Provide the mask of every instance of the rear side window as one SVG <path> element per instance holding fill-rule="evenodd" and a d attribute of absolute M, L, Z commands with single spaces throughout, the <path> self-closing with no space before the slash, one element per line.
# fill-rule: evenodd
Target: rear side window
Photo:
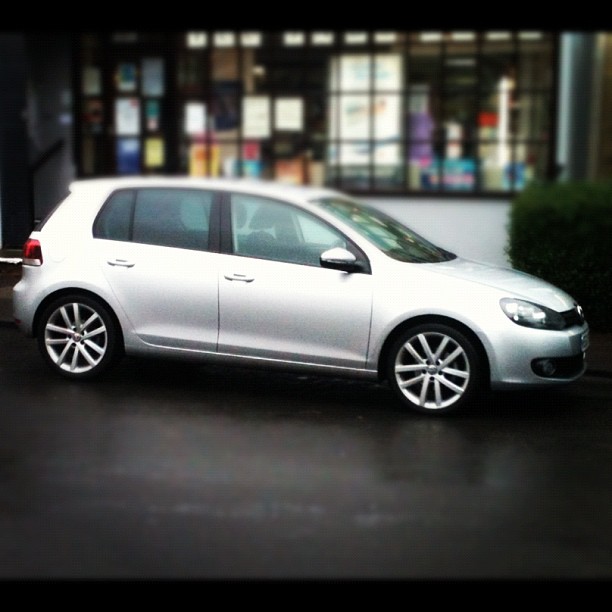
<path fill-rule="evenodd" d="M 209 232 L 213 193 L 199 190 L 156 188 L 154 189 L 126 190 L 117 192 L 111 196 L 103 208 L 94 225 L 94 237 L 103 239 L 129 241 L 154 245 L 197 250 L 207 250 L 209 246 Z"/>

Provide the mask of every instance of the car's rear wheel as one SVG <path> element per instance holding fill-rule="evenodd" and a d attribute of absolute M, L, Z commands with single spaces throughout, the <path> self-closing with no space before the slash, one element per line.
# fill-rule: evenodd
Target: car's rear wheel
<path fill-rule="evenodd" d="M 467 336 L 451 326 L 436 323 L 422 325 L 405 331 L 394 343 L 389 355 L 387 376 L 391 387 L 404 404 L 420 412 L 434 414 L 442 414 L 457 411 L 476 399 L 483 389 L 484 368 L 483 361 L 473 342 Z"/>
<path fill-rule="evenodd" d="M 114 363 L 119 355 L 117 336 L 117 327 L 107 307 L 95 299 L 81 295 L 66 295 L 57 299 L 46 308 L 40 319 L 37 335 L 39 348 L 43 356 L 52 369 L 62 375 L 74 379 L 89 379 L 100 375 Z"/>

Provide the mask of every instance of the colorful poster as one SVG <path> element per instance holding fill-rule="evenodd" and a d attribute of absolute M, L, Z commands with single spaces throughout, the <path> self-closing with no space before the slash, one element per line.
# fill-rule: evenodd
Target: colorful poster
<path fill-rule="evenodd" d="M 216 177 L 220 175 L 220 154 L 218 144 L 213 144 L 207 147 L 206 143 L 197 142 L 190 145 L 189 162 L 189 172 L 190 176 L 211 176 Z"/>
<path fill-rule="evenodd" d="M 248 160 L 246 159 L 242 161 L 242 176 L 252 178 L 259 178 L 262 173 L 262 162 L 257 159 L 252 159 Z"/>
<path fill-rule="evenodd" d="M 442 160 L 436 159 L 429 166 L 421 168 L 421 187 L 424 189 L 431 189 L 438 190 L 441 185 L 443 189 L 449 191 L 469 191 L 473 190 L 475 185 L 476 163 L 474 159 L 470 158 L 461 158 L 459 159 L 446 159 Z M 440 178 L 440 171 L 442 171 L 442 175 Z"/>
<path fill-rule="evenodd" d="M 124 93 L 132 92 L 136 91 L 137 85 L 137 69 L 135 63 L 119 63 L 115 76 L 117 91 Z"/>
<path fill-rule="evenodd" d="M 279 182 L 289 184 L 294 184 L 299 185 L 304 183 L 304 164 L 302 159 L 297 159 L 277 160 L 275 163 L 275 179 Z"/>
<path fill-rule="evenodd" d="M 116 144 L 117 170 L 118 174 L 136 174 L 140 172 L 140 142 L 138 138 L 118 138 Z"/>
<path fill-rule="evenodd" d="M 262 162 L 257 159 L 244 159 L 240 162 L 234 158 L 227 158 L 223 160 L 224 177 L 235 177 L 240 176 L 248 178 L 260 178 L 262 173 Z"/>
<path fill-rule="evenodd" d="M 164 142 L 162 138 L 156 138 L 147 138 L 145 142 L 145 160 L 144 165 L 148 168 L 157 168 L 164 165 L 165 159 Z"/>
<path fill-rule="evenodd" d="M 140 100 L 137 98 L 120 98 L 115 100 L 115 124 L 116 134 L 120 136 L 140 135 Z"/>
<path fill-rule="evenodd" d="M 159 100 L 147 100 L 145 108 L 146 124 L 148 131 L 158 131 L 160 128 L 160 105 Z"/>
<path fill-rule="evenodd" d="M 422 160 L 430 160 L 433 156 L 433 150 L 432 137 L 435 125 L 433 119 L 429 113 L 425 112 L 412 112 L 409 119 L 410 135 L 409 156 L 411 160 L 418 162 Z"/>
<path fill-rule="evenodd" d="M 303 131 L 303 100 L 300 98 L 278 98 L 275 102 L 275 129 L 287 131 Z"/>
<path fill-rule="evenodd" d="M 186 102 L 184 110 L 184 133 L 189 136 L 202 136 L 205 134 L 206 124 L 206 106 L 204 103 L 196 102 Z"/>
<path fill-rule="evenodd" d="M 261 147 L 259 141 L 248 141 L 243 143 L 242 150 L 242 156 L 244 160 L 259 160 L 261 156 Z"/>
<path fill-rule="evenodd" d="M 342 142 L 339 147 L 330 145 L 330 162 L 345 165 L 366 165 L 372 162 L 379 165 L 399 164 L 401 149 L 399 143 L 401 124 L 401 98 L 395 94 L 348 94 L 332 97 L 330 107 L 330 132 L 333 140 L 340 139 L 347 142 Z"/>
<path fill-rule="evenodd" d="M 142 60 L 142 94 L 146 96 L 162 96 L 164 93 L 164 73 L 163 58 L 146 58 Z"/>
<path fill-rule="evenodd" d="M 243 136 L 246 138 L 269 138 L 271 131 L 271 107 L 269 96 L 248 96 L 243 99 Z"/>

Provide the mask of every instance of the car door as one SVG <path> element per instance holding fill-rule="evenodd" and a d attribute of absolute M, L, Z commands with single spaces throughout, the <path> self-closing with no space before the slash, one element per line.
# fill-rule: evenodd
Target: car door
<path fill-rule="evenodd" d="M 334 246 L 347 246 L 347 239 L 333 228 L 309 213 L 289 204 L 260 197 L 232 194 L 229 202 L 231 213 L 231 253 L 220 255 L 219 274 L 219 352 L 269 359 L 362 369 L 365 365 L 370 329 L 372 294 L 372 276 L 368 273 L 352 273 L 322 268 L 319 262 L 320 253 Z"/>
<path fill-rule="evenodd" d="M 218 329 L 217 272 L 219 254 L 210 250 L 218 240 L 218 225 L 214 221 L 217 211 L 213 192 L 172 188 L 149 188 L 117 192 L 109 199 L 98 218 L 94 227 L 100 265 L 112 291 L 139 338 L 148 344 L 191 350 L 216 351 Z"/>

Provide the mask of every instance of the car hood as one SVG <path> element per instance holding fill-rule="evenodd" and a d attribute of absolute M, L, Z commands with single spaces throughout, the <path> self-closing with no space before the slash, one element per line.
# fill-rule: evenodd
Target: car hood
<path fill-rule="evenodd" d="M 534 302 L 561 312 L 572 309 L 576 302 L 569 294 L 548 282 L 529 274 L 512 269 L 499 267 L 462 258 L 457 258 L 450 261 L 433 264 L 425 264 L 432 272 L 465 280 L 482 285 L 488 286 L 507 293 L 509 297 L 517 297 Z"/>

